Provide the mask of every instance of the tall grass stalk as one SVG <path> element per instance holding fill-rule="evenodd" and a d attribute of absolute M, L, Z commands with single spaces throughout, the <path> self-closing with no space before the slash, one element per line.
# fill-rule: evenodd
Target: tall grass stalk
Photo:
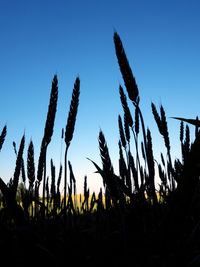
<path fill-rule="evenodd" d="M 39 158 L 38 165 L 37 174 L 38 186 L 38 190 L 39 192 L 39 187 L 43 177 L 43 206 L 45 206 L 45 198 L 46 178 L 46 158 L 47 148 L 51 140 L 53 133 L 54 124 L 57 107 L 58 91 L 58 84 L 57 75 L 55 75 L 53 79 L 52 84 L 50 98 L 48 109 L 47 117 L 44 130 L 44 134 L 41 145 Z"/>
<path fill-rule="evenodd" d="M 80 87 L 80 81 L 79 77 L 77 77 L 75 82 L 74 85 L 70 107 L 70 110 L 69 110 L 67 122 L 65 130 L 65 142 L 66 146 L 64 160 L 64 212 L 66 215 L 66 210 L 67 188 L 67 155 L 70 144 L 73 137 L 74 130 L 75 126 L 76 119 L 78 108 L 79 103 Z"/>

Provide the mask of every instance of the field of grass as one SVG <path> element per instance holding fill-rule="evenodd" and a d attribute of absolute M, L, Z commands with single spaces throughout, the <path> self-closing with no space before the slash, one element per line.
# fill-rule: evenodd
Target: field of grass
<path fill-rule="evenodd" d="M 115 174 L 104 134 L 100 129 L 99 136 L 99 148 L 102 166 L 98 166 L 94 161 L 90 159 L 103 181 L 104 188 L 97 195 L 90 193 L 87 183 L 87 177 L 85 177 L 83 195 L 78 195 L 76 191 L 76 180 L 74 176 L 72 166 L 68 158 L 68 150 L 72 140 L 75 126 L 79 103 L 80 81 L 78 77 L 75 81 L 66 127 L 61 133 L 65 143 L 64 166 L 59 166 L 59 175 L 55 178 L 55 167 L 52 158 L 51 163 L 51 178 L 46 176 L 46 157 L 53 133 L 54 123 L 57 108 L 58 90 L 57 75 L 53 77 L 50 99 L 38 163 L 36 167 L 34 156 L 34 146 L 32 140 L 28 146 L 27 160 L 24 159 L 24 152 L 25 136 L 22 137 L 19 148 L 13 143 L 16 155 L 16 165 L 12 179 L 7 185 L 0 177 L 1 204 L 0 213 L 0 241 L 1 261 L 9 265 L 13 264 L 23 266 L 29 264 L 63 266 L 69 264 L 76 266 L 131 266 L 167 266 L 200 266 L 200 185 L 199 181 L 200 171 L 200 143 L 199 120 L 189 120 L 182 118 L 175 118 L 180 120 L 180 143 L 182 154 L 181 159 L 172 160 L 171 149 L 166 117 L 163 105 L 158 108 L 152 103 L 151 108 L 160 133 L 163 137 L 166 150 L 161 152 L 160 162 L 155 161 L 150 129 L 145 126 L 145 119 L 140 108 L 139 90 L 128 61 L 119 35 L 115 31 L 114 40 L 117 59 L 127 93 L 120 84 L 119 89 L 119 94 L 123 109 L 123 115 L 118 116 L 119 136 L 119 175 Z M 6 137 L 7 129 L 5 125 L 0 136 L 0 151 Z M 189 123 L 195 127 L 195 141 L 191 145 Z M 157 168 L 160 180 L 159 190 L 155 188 L 155 174 Z M 61 198 L 60 187 L 61 180 L 64 180 L 64 194 Z M 39 196 L 39 191 L 42 187 L 42 196 Z M 18 182 L 22 177 L 22 183 Z"/>

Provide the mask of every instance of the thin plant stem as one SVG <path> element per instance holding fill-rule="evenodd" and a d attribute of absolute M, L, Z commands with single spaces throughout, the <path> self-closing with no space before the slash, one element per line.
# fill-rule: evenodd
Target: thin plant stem
<path fill-rule="evenodd" d="M 67 156 L 68 148 L 67 146 L 65 150 L 64 163 L 64 216 L 66 216 L 66 208 L 67 192 Z"/>
<path fill-rule="evenodd" d="M 136 149 L 136 167 L 137 179 L 138 181 L 139 176 L 138 178 L 139 174 L 140 166 L 141 166 L 140 164 L 140 160 L 138 150 L 138 135 L 137 137 L 134 131 L 133 126 L 131 128 L 134 138 Z M 145 165 L 146 163 L 146 157 L 145 159 Z"/>
<path fill-rule="evenodd" d="M 147 160 L 147 140 L 145 128 L 144 122 L 141 110 L 140 109 L 138 105 L 138 112 L 140 117 L 142 128 L 144 143 L 145 152 L 144 150 L 145 153 L 145 157 Z M 133 101 L 133 105 L 136 106 L 136 105 Z M 149 167 L 147 163 L 148 169 L 149 172 Z"/>
<path fill-rule="evenodd" d="M 43 193 L 42 197 L 43 201 L 43 207 L 45 207 L 45 193 L 46 189 L 45 191 L 46 183 L 46 153 L 45 155 L 44 161 L 44 165 L 43 180 Z M 45 216 L 45 208 L 43 211 L 43 216 Z"/>

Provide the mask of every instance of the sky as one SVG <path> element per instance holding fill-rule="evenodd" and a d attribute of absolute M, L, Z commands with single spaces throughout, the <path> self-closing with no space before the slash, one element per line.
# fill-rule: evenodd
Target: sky
<path fill-rule="evenodd" d="M 57 176 L 61 157 L 63 162 L 65 144 L 61 142 L 61 130 L 66 125 L 73 87 L 76 77 L 80 76 L 80 101 L 74 135 L 69 150 L 69 159 L 72 163 L 79 193 L 83 190 L 84 175 L 87 175 L 91 193 L 94 189 L 97 193 L 102 184 L 101 177 L 95 173 L 95 168 L 87 158 L 91 159 L 101 166 L 98 144 L 98 135 L 101 128 L 105 136 L 114 168 L 118 173 L 118 142 L 119 138 L 118 123 L 118 114 L 123 114 L 119 96 L 119 83 L 125 88 L 116 58 L 113 39 L 113 34 L 116 29 L 121 38 L 131 67 L 139 88 L 140 104 L 143 114 L 146 127 L 151 128 L 155 157 L 159 162 L 159 156 L 161 151 L 166 154 L 162 138 L 159 134 L 151 110 L 151 101 L 158 107 L 162 104 L 165 109 L 169 128 L 173 158 L 180 157 L 179 130 L 179 122 L 169 118 L 175 116 L 190 118 L 194 118 L 199 115 L 200 83 L 200 0 L 194 0 L 105 0 L 75 0 L 71 1 L 57 0 L 0 0 L 0 128 L 0 132 L 6 123 L 8 132 L 0 156 L 0 177 L 7 183 L 14 173 L 16 157 L 11 143 L 15 141 L 18 148 L 22 136 L 25 132 L 26 144 L 23 158 L 26 162 L 28 144 L 32 138 L 34 144 L 36 167 L 38 160 L 41 142 L 43 135 L 53 75 L 57 74 L 59 91 L 58 104 L 53 137 L 48 149 L 47 166 L 52 158 L 56 167 Z M 133 107 L 129 101 L 130 108 L 133 112 Z"/>

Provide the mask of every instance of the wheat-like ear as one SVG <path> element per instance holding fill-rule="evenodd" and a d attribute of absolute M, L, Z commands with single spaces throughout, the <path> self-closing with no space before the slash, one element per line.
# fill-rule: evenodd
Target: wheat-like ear
<path fill-rule="evenodd" d="M 24 160 L 22 158 L 21 169 L 21 174 L 22 180 L 25 186 L 26 179 L 25 168 L 24 164 Z M 18 153 L 17 152 L 16 144 L 13 140 L 13 146 L 16 157 L 17 157 Z"/>
<path fill-rule="evenodd" d="M 113 168 L 109 154 L 108 148 L 107 145 L 103 132 L 100 129 L 99 136 L 99 146 L 101 158 L 103 166 L 103 170 L 106 172 L 110 173 L 114 173 Z"/>
<path fill-rule="evenodd" d="M 34 155 L 34 148 L 32 140 L 31 140 L 28 148 L 27 159 L 27 174 L 29 181 L 29 188 L 32 189 L 33 189 L 35 178 L 35 172 Z"/>
<path fill-rule="evenodd" d="M 16 157 L 17 155 L 16 142 L 14 141 L 13 141 L 12 145 L 13 143 L 13 147 Z"/>
<path fill-rule="evenodd" d="M 122 105 L 124 112 L 124 117 L 125 117 L 127 122 L 130 127 L 134 126 L 133 125 L 133 120 L 128 106 L 126 96 L 124 93 L 122 86 L 120 84 L 119 89 L 120 97 Z"/>
<path fill-rule="evenodd" d="M 109 191 L 111 196 L 115 198 L 113 199 L 120 199 L 123 193 L 130 194 L 130 192 L 129 188 L 127 188 L 119 177 L 114 174 L 114 171 L 109 154 L 108 148 L 107 145 L 103 132 L 100 130 L 99 135 L 99 145 L 101 160 L 102 160 L 103 170 L 100 169 L 97 164 L 96 164 L 92 161 L 93 163 L 96 167 L 98 171 L 101 175 L 103 179 L 104 185 L 105 186 L 106 184 L 106 186 Z"/>
<path fill-rule="evenodd" d="M 45 125 L 44 134 L 40 150 L 40 154 L 38 163 L 37 178 L 38 181 L 41 182 L 44 169 L 46 162 L 46 152 L 48 144 L 50 143 L 53 132 L 55 117 L 57 105 L 58 93 L 58 82 L 56 74 L 53 79 L 52 84 L 50 99 L 48 110 L 47 117 Z M 45 186 L 45 180 L 44 182 L 44 188 Z M 42 190 L 45 191 L 45 189 Z"/>
<path fill-rule="evenodd" d="M 163 132 L 161 119 L 157 111 L 156 107 L 153 102 L 151 103 L 152 111 L 153 115 L 159 130 L 160 134 L 163 135 Z"/>
<path fill-rule="evenodd" d="M 16 162 L 16 165 L 13 178 L 12 190 L 14 195 L 16 195 L 19 179 L 21 167 L 22 165 L 24 145 L 25 143 L 25 136 L 23 136 L 21 140 L 19 149 Z"/>
<path fill-rule="evenodd" d="M 57 194 L 60 190 L 60 186 L 62 175 L 62 165 L 60 165 L 59 173 L 57 183 Z"/>
<path fill-rule="evenodd" d="M 183 143 L 184 133 L 184 124 L 182 120 L 180 123 L 180 139 L 181 143 Z"/>
<path fill-rule="evenodd" d="M 151 104 L 152 108 L 152 112 L 154 116 L 156 122 L 160 133 L 163 137 L 164 139 L 165 145 L 167 149 L 169 159 L 171 167 L 172 167 L 171 161 L 170 150 L 170 142 L 169 138 L 168 127 L 165 113 L 164 109 L 162 105 L 160 107 L 160 117 L 159 115 L 154 104 L 153 103 Z"/>
<path fill-rule="evenodd" d="M 44 132 L 44 138 L 46 145 L 46 146 L 50 143 L 52 135 L 53 135 L 53 131 L 55 118 L 57 106 L 58 92 L 58 84 L 57 75 L 55 75 L 52 82 L 52 86 L 50 98 L 50 102 L 49 104 L 47 116 Z"/>
<path fill-rule="evenodd" d="M 153 153 L 152 142 L 151 133 L 149 129 L 147 129 L 147 149 L 148 147 L 147 154 L 147 160 L 149 168 L 149 176 L 153 178 L 151 179 L 154 179 L 155 172 L 154 165 L 154 160 Z"/>
<path fill-rule="evenodd" d="M 162 130 L 164 139 L 166 148 L 167 148 L 169 154 L 170 148 L 170 142 L 169 137 L 168 128 L 165 112 L 163 107 L 161 104 L 160 109 L 161 116 Z"/>
<path fill-rule="evenodd" d="M 126 141 L 123 128 L 122 120 L 120 114 L 118 117 L 118 122 L 120 137 L 121 143 L 124 148 L 126 148 Z"/>
<path fill-rule="evenodd" d="M 72 139 L 73 136 L 76 119 L 78 108 L 79 103 L 80 85 L 80 81 L 79 77 L 77 77 L 75 82 L 73 91 L 72 96 L 70 107 L 70 109 L 68 115 L 67 123 L 65 131 L 65 139 L 66 147 L 68 148 Z"/>
<path fill-rule="evenodd" d="M 124 81 L 130 100 L 137 104 L 139 103 L 139 94 L 137 85 L 131 69 L 123 47 L 123 45 L 119 36 L 116 31 L 114 34 L 114 39 L 115 49 L 119 65 Z"/>
<path fill-rule="evenodd" d="M 189 127 L 190 126 L 186 125 L 185 132 L 185 140 L 183 144 L 183 149 L 184 153 L 183 158 L 185 164 L 188 159 L 190 150 L 190 132 Z"/>
<path fill-rule="evenodd" d="M 4 143 L 7 131 L 7 126 L 5 125 L 1 133 L 0 138 L 0 151 L 1 151 L 3 144 Z"/>
<path fill-rule="evenodd" d="M 120 97 L 122 105 L 124 112 L 124 124 L 125 136 L 128 143 L 130 142 L 130 135 L 129 126 L 132 127 L 133 125 L 133 121 L 127 102 L 126 95 L 125 95 L 122 87 L 120 85 L 119 87 Z M 123 127 L 122 128 L 123 130 Z"/>

